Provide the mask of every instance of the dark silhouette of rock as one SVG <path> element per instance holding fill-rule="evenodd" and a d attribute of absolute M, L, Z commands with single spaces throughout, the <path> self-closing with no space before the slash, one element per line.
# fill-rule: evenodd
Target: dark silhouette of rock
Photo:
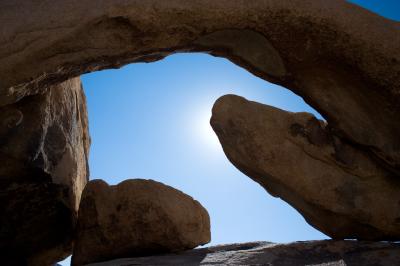
<path fill-rule="evenodd" d="M 79 77 L 54 86 L 44 93 L 27 97 L 16 103 L 0 107 L 0 185 L 0 265 L 36 265 L 40 266 L 51 265 L 69 255 L 72 249 L 71 244 L 72 233 L 76 220 L 76 216 L 82 190 L 87 181 L 87 156 L 89 148 L 89 139 L 85 97 L 81 85 Z"/>
<path fill-rule="evenodd" d="M 218 99 L 213 108 L 211 124 L 219 139 L 226 155 L 235 166 L 262 186 L 275 197 L 280 197 L 299 211 L 310 224 L 335 239 L 353 238 L 367 240 L 400 240 L 400 209 L 398 205 L 400 201 L 400 183 L 398 178 L 381 166 L 366 153 L 332 133 L 327 124 L 308 113 L 291 113 L 273 107 L 250 101 L 236 95 L 227 95 Z"/>
<path fill-rule="evenodd" d="M 211 265 L 259 265 L 282 266 L 317 265 L 342 266 L 344 265 L 353 266 L 357 266 L 361 265 L 366 266 L 388 266 L 399 265 L 400 261 L 400 244 L 379 243 L 348 241 L 314 241 L 298 242 L 287 244 L 278 244 L 263 242 L 258 242 L 217 246 L 193 250 L 180 253 L 136 258 L 123 258 L 116 260 L 86 265 L 88 266 L 99 266 L 162 265 L 183 265 L 188 266 Z"/>
<path fill-rule="evenodd" d="M 72 266 L 79 266 L 89 263 L 125 257 L 149 255 L 170 252 L 175 252 L 194 248 L 199 245 L 207 244 L 210 240 L 210 220 L 207 212 L 200 204 L 189 196 L 173 188 L 151 180 L 135 179 L 125 181 L 113 187 L 100 180 L 90 181 L 84 190 L 80 206 L 78 224 L 72 260 Z"/>

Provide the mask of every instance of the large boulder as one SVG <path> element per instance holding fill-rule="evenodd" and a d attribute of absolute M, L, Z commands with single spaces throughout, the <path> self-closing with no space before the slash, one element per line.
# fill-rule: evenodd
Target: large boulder
<path fill-rule="evenodd" d="M 400 183 L 397 177 L 376 162 L 369 153 L 340 138 L 333 133 L 326 122 L 317 119 L 309 113 L 291 113 L 273 107 L 250 101 L 236 95 L 227 95 L 218 99 L 213 108 L 211 124 L 218 137 L 229 160 L 239 169 L 261 185 L 272 195 L 283 199 L 299 211 L 310 224 L 331 237 L 339 239 L 352 238 L 367 240 L 400 240 Z"/>
<path fill-rule="evenodd" d="M 42 266 L 51 265 L 69 255 L 72 250 L 71 238 L 75 224 L 81 193 L 87 181 L 88 176 L 87 159 L 90 141 L 89 137 L 85 97 L 78 77 L 48 88 L 45 93 L 27 97 L 15 103 L 0 108 L 0 260 L 1 265 L 35 265 Z"/>
<path fill-rule="evenodd" d="M 84 190 L 80 206 L 78 224 L 72 260 L 72 266 L 79 266 L 89 263 L 103 261 L 123 257 L 137 256 L 180 251 L 194 248 L 199 245 L 205 244 L 210 241 L 210 222 L 208 213 L 198 202 L 187 195 L 173 188 L 151 180 L 135 179 L 126 181 L 114 186 L 110 186 L 103 181 L 99 180 L 90 181 Z"/>
<path fill-rule="evenodd" d="M 297 93 L 325 117 L 335 131 L 350 142 L 370 153 L 375 160 L 398 176 L 400 175 L 400 96 L 400 30 L 399 23 L 384 18 L 343 0 L 246 0 L 162 0 L 131 1 L 121 0 L 70 0 L 48 1 L 2 0 L 0 6 L 0 106 L 16 101 L 24 96 L 36 93 L 51 84 L 57 83 L 84 73 L 101 69 L 119 67 L 127 63 L 155 61 L 175 52 L 200 51 L 227 58 L 263 79 L 279 84 Z"/>
<path fill-rule="evenodd" d="M 258 265 L 281 266 L 298 266 L 302 265 L 329 266 L 391 266 L 400 264 L 400 245 L 396 244 L 349 241 L 314 241 L 298 242 L 286 244 L 278 244 L 263 242 L 258 242 L 217 246 L 193 250 L 175 254 L 135 258 L 123 258 L 116 260 L 86 265 L 89 266 L 140 266 L 169 265 L 173 266 L 180 265 L 190 266 L 211 265 Z"/>

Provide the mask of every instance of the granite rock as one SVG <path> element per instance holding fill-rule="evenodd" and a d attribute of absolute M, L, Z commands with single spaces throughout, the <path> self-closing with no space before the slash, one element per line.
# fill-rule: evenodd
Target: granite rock
<path fill-rule="evenodd" d="M 333 238 L 338 239 L 385 240 L 400 240 L 400 183 L 397 177 L 378 163 L 366 152 L 334 134 L 326 122 L 315 118 L 312 114 L 287 112 L 274 107 L 250 101 L 236 95 L 226 95 L 217 100 L 213 108 L 211 124 L 219 139 L 227 157 L 237 168 L 257 182 L 275 197 L 280 197 L 298 210 L 311 225 Z"/>
<path fill-rule="evenodd" d="M 75 78 L 51 87 L 43 94 L 29 96 L 13 104 L 0 107 L 0 241 L 0 260 L 2 265 L 52 265 L 72 253 L 72 235 L 76 222 L 77 214 L 81 193 L 87 181 L 88 175 L 87 160 L 90 142 L 87 119 L 86 102 L 79 78 Z"/>
<path fill-rule="evenodd" d="M 122 0 L 95 1 L 91 0 L 68 0 L 37 2 L 22 0 L 2 0 L 0 6 L 0 105 L 12 103 L 25 96 L 35 94 L 51 85 L 87 72 L 108 68 L 115 68 L 133 62 L 149 62 L 161 59 L 170 54 L 180 52 L 204 52 L 226 58 L 265 80 L 284 86 L 297 94 L 322 114 L 337 134 L 366 151 L 381 165 L 399 176 L 400 168 L 400 125 L 397 120 L 400 115 L 400 30 L 399 23 L 384 18 L 344 0 L 327 1 L 323 0 L 219 0 L 163 0 L 130 1 Z"/>
<path fill-rule="evenodd" d="M 303 266 L 307 265 L 320 266 L 391 266 L 400 264 L 400 245 L 396 244 L 372 242 L 344 241 L 315 241 L 297 242 L 286 244 L 277 244 L 265 242 L 258 242 L 224 245 L 198 249 L 175 254 L 167 254 L 158 256 L 154 256 L 135 258 L 123 258 L 116 260 L 91 264 L 86 266 L 131 266 L 146 265 L 150 266 L 167 265 L 183 265 L 187 266 L 212 265 L 258 265 L 281 266 Z"/>
<path fill-rule="evenodd" d="M 165 252 L 173 252 L 191 249 L 209 242 L 211 237 L 210 230 L 210 221 L 208 213 L 200 204 L 189 196 L 173 188 L 151 180 L 134 179 L 124 181 L 113 187 L 101 180 L 90 181 L 84 190 L 80 206 L 78 224 L 72 260 L 72 266 L 80 266 L 88 263 L 124 257 L 159 254 Z"/>

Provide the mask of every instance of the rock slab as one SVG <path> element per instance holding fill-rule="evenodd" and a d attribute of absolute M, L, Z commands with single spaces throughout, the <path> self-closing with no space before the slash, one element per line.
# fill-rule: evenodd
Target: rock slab
<path fill-rule="evenodd" d="M 173 188 L 151 180 L 134 179 L 124 181 L 118 185 L 110 186 L 103 181 L 99 180 L 90 181 L 86 187 L 83 193 L 79 211 L 79 217 L 72 261 L 72 266 L 79 266 L 90 263 L 124 257 L 138 256 L 180 251 L 194 248 L 199 245 L 205 244 L 210 241 L 210 222 L 208 213 L 200 204 L 189 196 Z"/>
<path fill-rule="evenodd" d="M 51 265 L 72 253 L 72 233 L 76 223 L 76 219 L 81 193 L 87 181 L 88 173 L 87 160 L 90 142 L 88 127 L 85 95 L 79 78 L 75 78 L 49 88 L 42 94 L 33 95 L 25 98 L 13 104 L 0 107 L 0 260 L 2 265 L 36 265 L 40 266 Z"/>
<path fill-rule="evenodd" d="M 212 265 L 258 265 L 281 266 L 303 266 L 307 265 L 322 266 L 391 266 L 400 264 L 400 245 L 396 244 L 372 242 L 342 241 L 334 241 L 325 240 L 321 241 L 316 241 L 298 242 L 287 244 L 277 244 L 265 242 L 258 242 L 238 244 L 224 245 L 193 250 L 180 253 L 136 258 L 128 258 L 86 265 L 89 266 L 129 266 L 146 265 L 150 266 L 163 265 L 183 265 L 187 266 Z"/>
<path fill-rule="evenodd" d="M 257 182 L 275 197 L 280 197 L 298 210 L 311 225 L 335 239 L 388 240 L 400 240 L 400 183 L 398 178 L 381 166 L 366 152 L 334 134 L 326 122 L 317 119 L 309 113 L 293 113 L 251 101 L 235 95 L 227 95 L 218 99 L 213 108 L 211 124 L 219 139 L 227 157 L 237 168 Z"/>

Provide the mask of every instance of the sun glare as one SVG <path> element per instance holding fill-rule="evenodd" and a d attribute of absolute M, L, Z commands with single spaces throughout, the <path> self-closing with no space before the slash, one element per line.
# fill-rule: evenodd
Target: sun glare
<path fill-rule="evenodd" d="M 210 149 L 217 151 L 220 147 L 220 144 L 217 136 L 213 130 L 210 124 L 211 112 L 211 107 L 207 108 L 203 108 L 197 112 L 196 116 L 196 120 L 192 122 L 194 125 L 194 129 L 195 133 L 194 137 L 199 140 L 199 145 L 203 145 L 201 146 L 208 149 Z"/>

